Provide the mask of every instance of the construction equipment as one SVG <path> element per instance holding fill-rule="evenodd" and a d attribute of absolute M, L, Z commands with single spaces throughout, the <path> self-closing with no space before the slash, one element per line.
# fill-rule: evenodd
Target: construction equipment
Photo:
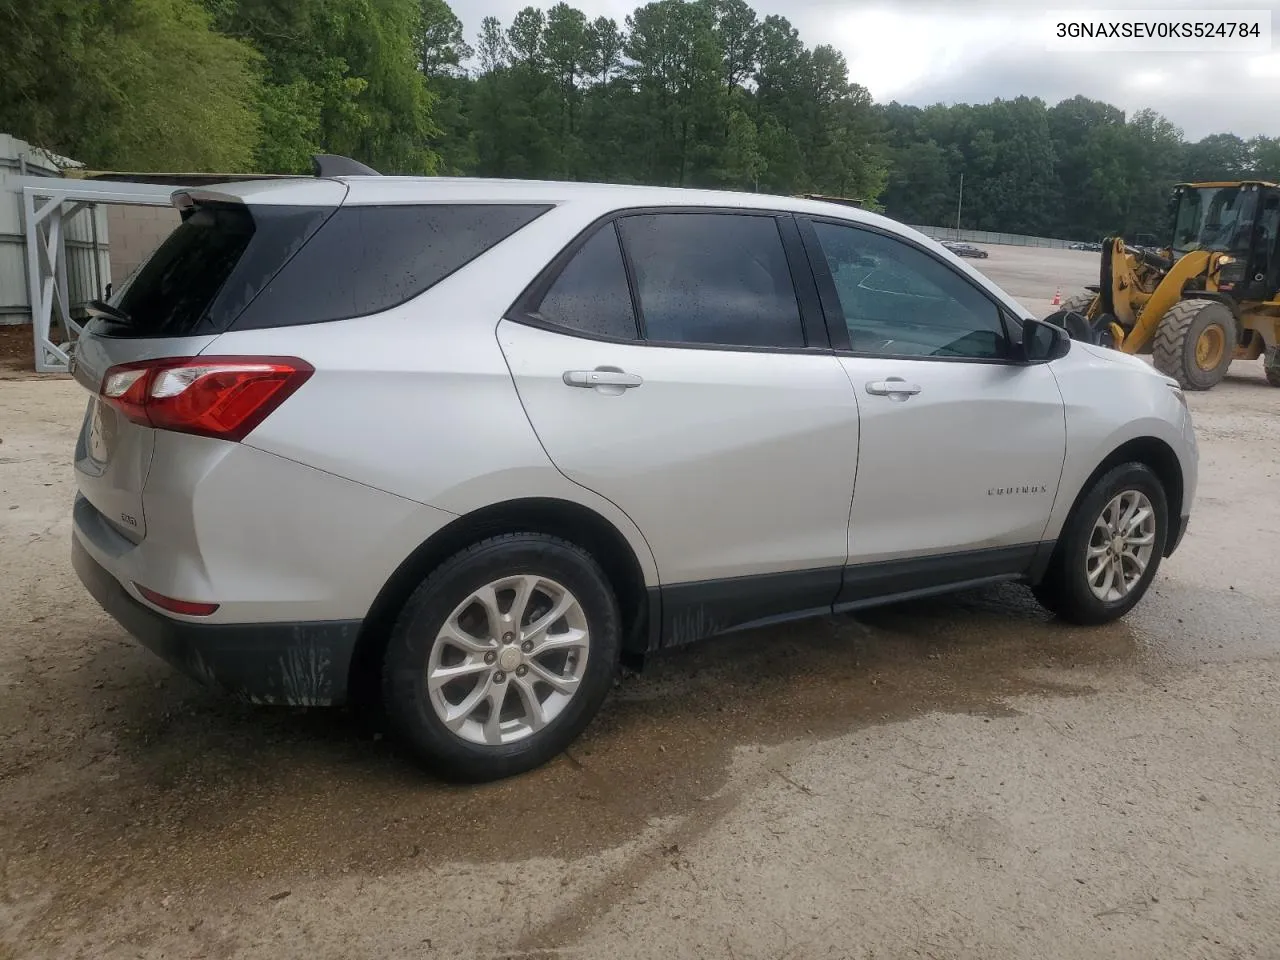
<path fill-rule="evenodd" d="M 1269 383 L 1280 385 L 1280 184 L 1252 181 L 1182 183 L 1175 188 L 1172 199 L 1173 229 L 1169 243 L 1158 250 L 1126 244 L 1122 237 L 1111 237 L 1103 244 L 1099 284 L 1086 287 L 1091 292 L 1067 298 L 1048 320 L 1066 328 L 1072 338 L 1102 344 L 1130 354 L 1151 354 L 1154 366 L 1187 389 L 1207 390 L 1222 380 L 1232 360 L 1262 358 Z"/>

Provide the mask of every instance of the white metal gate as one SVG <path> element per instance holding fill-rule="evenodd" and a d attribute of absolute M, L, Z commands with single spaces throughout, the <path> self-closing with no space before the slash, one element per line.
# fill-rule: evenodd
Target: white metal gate
<path fill-rule="evenodd" d="M 69 350 L 82 328 L 71 315 L 66 266 L 65 223 L 87 205 L 110 204 L 169 206 L 171 194 L 183 188 L 176 185 L 67 179 L 47 177 L 21 177 L 12 182 L 22 190 L 24 230 L 27 248 L 28 287 L 32 312 L 35 368 L 37 372 L 65 372 L 68 368 Z M 61 343 L 52 342 L 51 332 L 55 318 L 67 338 Z"/>

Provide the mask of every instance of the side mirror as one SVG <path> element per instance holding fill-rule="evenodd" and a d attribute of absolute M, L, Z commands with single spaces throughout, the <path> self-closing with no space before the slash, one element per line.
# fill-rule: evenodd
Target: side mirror
<path fill-rule="evenodd" d="M 1030 364 L 1048 363 L 1064 356 L 1070 351 L 1070 337 L 1064 328 L 1038 319 L 1030 318 L 1024 321 L 1022 327 L 1022 360 Z"/>

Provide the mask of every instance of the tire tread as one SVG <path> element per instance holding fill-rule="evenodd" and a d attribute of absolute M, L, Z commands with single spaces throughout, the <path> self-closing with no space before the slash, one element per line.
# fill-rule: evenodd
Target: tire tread
<path fill-rule="evenodd" d="M 1172 305 L 1161 320 L 1152 342 L 1152 363 L 1158 371 L 1177 380 L 1184 389 L 1200 390 L 1209 388 L 1191 381 L 1186 372 L 1186 352 L 1191 328 L 1200 312 L 1208 306 L 1221 306 L 1217 301 L 1202 299 L 1186 299 Z M 1225 348 L 1229 357 L 1234 346 L 1229 335 Z M 1234 332 L 1228 327 L 1228 334 Z M 1214 383 L 1222 378 L 1218 377 Z"/>

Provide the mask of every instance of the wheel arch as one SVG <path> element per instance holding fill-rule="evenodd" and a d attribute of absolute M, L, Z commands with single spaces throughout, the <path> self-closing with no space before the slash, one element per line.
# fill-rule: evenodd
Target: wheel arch
<path fill-rule="evenodd" d="M 1127 462 L 1136 462 L 1144 464 L 1154 472 L 1163 486 L 1168 504 L 1170 522 L 1175 523 L 1183 514 L 1185 491 L 1185 479 L 1182 465 L 1173 447 L 1163 439 L 1148 434 L 1130 439 L 1120 444 L 1101 460 L 1080 486 L 1065 517 L 1064 524 L 1075 514 L 1081 502 L 1101 477 L 1114 467 Z M 1171 542 L 1167 542 L 1165 548 L 1167 557 L 1171 549 Z"/>
<path fill-rule="evenodd" d="M 349 670 L 349 688 L 353 700 L 376 700 L 382 659 L 394 620 L 415 588 L 441 563 L 476 542 L 504 533 L 540 533 L 564 539 L 588 551 L 600 565 L 616 594 L 623 621 L 623 648 L 625 657 L 635 658 L 657 645 L 650 638 L 661 622 L 657 609 L 651 609 L 658 601 L 658 592 L 649 589 L 640 559 L 624 534 L 605 517 L 588 507 L 568 500 L 541 497 L 517 499 L 487 506 L 456 518 L 424 541 L 404 559 L 381 588 L 363 621 Z"/>

